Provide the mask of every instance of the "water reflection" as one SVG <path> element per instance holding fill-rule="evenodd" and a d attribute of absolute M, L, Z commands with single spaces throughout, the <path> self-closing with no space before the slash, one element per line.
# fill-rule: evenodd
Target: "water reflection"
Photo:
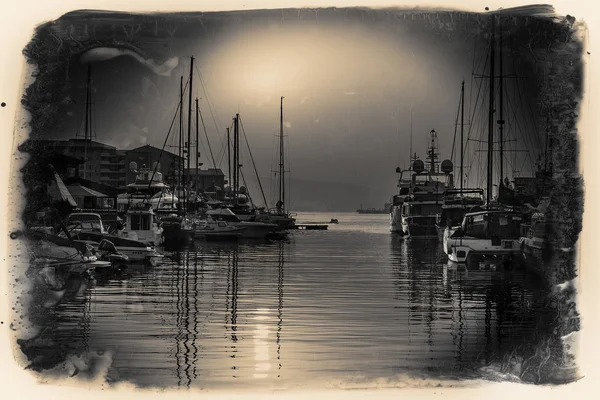
<path fill-rule="evenodd" d="M 394 378 L 407 373 L 461 378 L 475 375 L 478 366 L 501 356 L 535 335 L 535 331 L 548 324 L 543 312 L 541 285 L 522 272 L 467 272 L 446 264 L 440 243 L 433 241 L 402 240 L 385 233 L 360 230 L 358 226 L 338 225 L 328 232 L 295 232 L 289 242 L 257 243 L 216 243 L 196 242 L 179 251 L 166 252 L 161 264 L 151 268 L 131 266 L 97 279 L 97 284 L 81 279 L 59 303 L 48 308 L 47 315 L 37 321 L 68 354 L 99 350 L 113 350 L 111 370 L 116 379 L 126 379 L 140 386 L 220 388 L 285 387 L 300 383 L 321 386 L 335 380 Z"/>

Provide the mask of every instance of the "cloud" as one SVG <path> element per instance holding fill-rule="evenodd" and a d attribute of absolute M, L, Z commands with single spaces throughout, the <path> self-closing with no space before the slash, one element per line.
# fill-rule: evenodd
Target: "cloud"
<path fill-rule="evenodd" d="M 170 58 L 161 64 L 157 64 L 154 60 L 145 58 L 136 52 L 129 49 L 114 47 L 100 47 L 89 50 L 80 57 L 80 62 L 83 64 L 105 61 L 114 58 L 122 56 L 128 56 L 132 57 L 158 75 L 167 76 L 171 76 L 171 72 L 179 65 L 179 58 L 177 57 Z"/>
<path fill-rule="evenodd" d="M 311 96 L 305 96 L 300 100 L 300 104 L 304 104 L 310 97 Z"/>
<path fill-rule="evenodd" d="M 350 92 L 344 92 L 343 94 L 347 96 L 352 96 L 356 94 L 357 93 L 352 91 Z"/>
<path fill-rule="evenodd" d="M 285 123 L 284 121 L 284 126 L 287 128 L 291 128 L 292 126 L 292 124 L 290 122 L 286 121 Z"/>
<path fill-rule="evenodd" d="M 315 118 L 314 123 L 318 124 L 320 120 L 321 119 L 316 119 Z"/>

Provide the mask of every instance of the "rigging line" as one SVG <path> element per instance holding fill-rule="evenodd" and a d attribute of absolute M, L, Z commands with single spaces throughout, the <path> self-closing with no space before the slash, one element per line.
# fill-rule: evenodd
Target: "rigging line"
<path fill-rule="evenodd" d="M 467 137 L 467 143 L 470 138 L 472 133 L 472 132 L 474 124 L 472 122 L 475 118 L 475 115 L 478 110 L 478 107 L 477 107 L 481 93 L 483 87 L 483 83 L 482 81 L 479 85 L 477 96 L 475 100 L 475 104 L 473 106 L 473 112 L 471 116 L 471 123 L 469 125 L 469 129 Z M 486 55 L 486 60 L 484 64 L 484 69 L 487 65 L 488 58 Z M 478 111 L 482 112 L 481 110 Z"/>
<path fill-rule="evenodd" d="M 239 172 L 245 187 L 246 187 L 246 194 L 253 208 L 257 208 L 256 207 L 250 195 L 250 192 L 247 184 L 242 170 L 240 168 Z"/>
<path fill-rule="evenodd" d="M 158 164 L 159 164 L 170 134 L 178 114 L 181 104 L 181 102 L 178 102 L 173 118 L 166 137 L 158 157 L 158 162 L 154 168 L 153 173 L 150 180 L 148 188 L 149 189 L 151 188 L 151 184 L 154 178 L 158 168 Z M 161 196 L 158 203 L 157 208 L 160 204 L 160 200 L 163 197 Z M 185 86 L 184 88 L 184 94 L 185 92 Z"/>
<path fill-rule="evenodd" d="M 199 70 L 197 65 L 195 65 L 195 69 L 198 76 L 206 99 L 210 114 L 211 114 L 215 128 L 217 133 L 223 130 L 219 127 L 223 125 L 219 120 L 217 124 L 218 116 L 218 113 L 216 117 L 215 116 L 216 112 L 217 111 L 213 112 L 213 108 L 212 101 L 208 93 L 205 82 L 202 75 Z M 222 135 L 217 134 L 220 140 L 223 146 L 224 141 Z"/>
<path fill-rule="evenodd" d="M 221 167 L 222 163 L 224 160 L 224 158 L 227 153 L 227 141 L 224 143 L 223 143 L 219 152 L 219 154 L 217 158 L 219 162 L 218 163 L 219 167 Z M 233 126 L 233 121 L 229 127 L 230 131 L 232 130 Z"/>
<path fill-rule="evenodd" d="M 537 125 L 534 121 L 535 119 L 534 115 L 530 102 L 525 101 L 527 104 L 531 117 L 532 131 L 536 134 L 527 134 L 528 130 L 525 130 L 526 133 L 523 137 L 525 145 L 531 149 L 537 148 L 539 149 L 542 144 L 540 138 L 540 136 Z M 515 90 L 513 90 L 519 94 L 515 97 L 518 97 L 521 104 L 523 103 L 523 96 L 520 89 L 519 80 L 515 84 Z M 535 164 L 532 157 L 530 152 L 527 153 L 531 163 L 532 171 L 535 170 Z M 516 69 L 515 65 L 515 61 L 513 58 L 513 69 Z M 526 126 L 527 124 L 527 118 L 526 121 Z M 524 127 L 527 128 L 527 126 Z"/>
<path fill-rule="evenodd" d="M 522 140 L 528 149 L 526 158 L 527 156 L 533 163 L 529 149 L 535 148 L 534 139 L 533 142 L 529 136 L 525 134 L 521 136 Z M 516 128 L 517 131 L 526 132 L 526 125 L 523 129 L 518 119 L 516 113 L 516 106 L 512 108 L 513 117 L 514 117 Z M 511 132 L 514 136 L 515 140 L 517 139 L 516 135 L 511 126 Z M 521 98 L 519 98 L 521 105 L 522 103 Z"/>
<path fill-rule="evenodd" d="M 240 118 L 240 124 L 245 141 L 246 142 L 251 161 L 257 178 L 259 186 L 263 199 L 265 203 L 265 207 L 268 209 L 269 208 L 268 203 L 266 199 L 262 185 L 254 160 L 245 131 L 243 124 L 243 123 Z"/>
<path fill-rule="evenodd" d="M 231 151 L 230 148 L 230 139 L 227 139 L 225 143 L 221 147 L 220 154 L 218 158 L 219 160 L 219 164 L 218 162 L 219 167 L 221 167 L 226 155 Z M 229 128 L 230 132 L 232 131 L 233 126 L 233 122 L 232 122 Z M 228 160 L 228 170 L 230 169 L 229 162 Z M 224 134 L 227 135 L 227 134 L 228 133 Z"/>
<path fill-rule="evenodd" d="M 197 66 L 196 67 L 196 71 L 199 77 L 204 91 L 206 96 L 207 103 L 209 104 L 209 108 L 210 110 L 214 110 L 215 108 L 207 89 L 207 86 L 204 79 Z M 222 129 L 222 124 L 217 113 L 216 114 L 216 110 L 213 115 L 213 121 L 215 125 L 216 129 Z M 218 128 L 217 127 L 218 124 Z"/>
<path fill-rule="evenodd" d="M 531 149 L 536 148 L 535 143 L 536 141 L 537 143 L 537 148 L 539 148 L 542 144 L 540 140 L 540 135 L 536 124 L 532 122 L 533 128 L 535 135 L 533 140 L 532 138 L 532 142 L 533 146 L 529 148 Z M 528 105 L 528 110 L 529 110 L 532 121 L 534 121 L 534 115 L 530 102 L 526 102 Z M 520 85 L 517 85 L 517 87 L 519 94 L 520 99 L 524 98 L 523 97 L 520 90 Z M 529 157 L 532 164 L 534 164 L 533 160 L 531 156 L 530 152 L 528 152 L 528 157 Z M 532 132 L 531 136 L 534 135 Z"/>
<path fill-rule="evenodd" d="M 459 103 L 454 126 L 454 133 L 453 142 L 450 160 L 454 163 L 454 152 L 456 141 L 457 128 L 459 115 L 462 102 L 462 95 L 459 101 Z M 461 146 L 462 148 L 462 143 Z"/>
<path fill-rule="evenodd" d="M 207 132 L 204 122 L 201 110 L 200 111 L 200 107 L 198 110 L 199 114 L 202 124 L 206 139 L 207 139 L 207 143 L 215 171 L 217 169 L 215 160 L 210 143 Z"/>

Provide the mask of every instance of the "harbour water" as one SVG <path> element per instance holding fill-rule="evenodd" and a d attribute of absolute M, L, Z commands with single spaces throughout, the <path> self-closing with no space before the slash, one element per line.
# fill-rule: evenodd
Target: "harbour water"
<path fill-rule="evenodd" d="M 189 387 L 210 389 L 255 388 L 302 388 L 343 387 L 357 381 L 398 380 L 414 377 L 457 379 L 479 377 L 481 367 L 502 359 L 518 346 L 534 345 L 542 331 L 552 329 L 543 306 L 545 290 L 539 280 L 523 271 L 468 273 L 448 265 L 439 240 L 404 240 L 389 233 L 389 216 L 348 213 L 302 214 L 298 217 L 299 222 L 325 222 L 337 217 L 339 224 L 331 224 L 328 231 L 293 231 L 286 242 L 207 243 L 201 240 L 178 252 L 166 252 L 163 261 L 155 266 L 131 266 L 109 275 L 96 274 L 92 280 L 71 276 L 61 301 L 33 317 L 54 352 L 31 362 L 37 369 L 64 368 L 65 361 L 92 354 L 104 360 L 108 381 L 127 381 L 142 387 Z"/>

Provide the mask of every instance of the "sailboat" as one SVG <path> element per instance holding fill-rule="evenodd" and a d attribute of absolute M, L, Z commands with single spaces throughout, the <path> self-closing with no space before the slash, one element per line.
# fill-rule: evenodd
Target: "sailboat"
<path fill-rule="evenodd" d="M 289 228 L 293 227 L 295 224 L 295 220 L 294 215 L 287 210 L 285 202 L 286 198 L 285 181 L 285 162 L 284 141 L 283 128 L 284 124 L 283 113 L 283 95 L 280 99 L 280 118 L 279 149 L 278 200 L 274 209 L 270 209 L 266 215 L 263 215 L 263 217 L 282 227 Z"/>
<path fill-rule="evenodd" d="M 436 223 L 438 234 L 442 240 L 446 240 L 448 236 L 452 234 L 462 222 L 465 214 L 471 209 L 476 206 L 482 206 L 484 203 L 484 191 L 480 188 L 464 188 L 464 93 L 464 80 L 461 86 L 461 98 L 460 102 L 461 108 L 460 155 L 460 184 L 458 188 L 447 189 L 443 194 L 442 207 L 441 213 L 438 215 Z"/>
<path fill-rule="evenodd" d="M 523 265 L 523 254 L 520 248 L 519 241 L 524 214 L 519 210 L 499 204 L 492 199 L 493 177 L 494 132 L 495 94 L 495 27 L 497 16 L 492 13 L 490 72 L 489 70 L 490 94 L 488 107 L 487 178 L 486 205 L 475 209 L 465 214 L 461 226 L 445 238 L 443 248 L 451 262 L 464 264 L 468 270 L 481 270 L 492 271 L 510 268 Z M 500 117 L 497 122 L 500 130 L 500 143 L 502 143 L 502 127 L 504 123 L 502 112 L 502 97 L 500 103 Z M 500 70 L 500 82 L 502 82 L 502 71 Z M 499 184 L 502 186 L 502 171 Z M 502 96 L 502 86 L 499 92 Z M 502 170 L 502 161 L 499 168 Z"/>
<path fill-rule="evenodd" d="M 190 170 L 189 166 L 191 157 L 190 151 L 191 149 L 191 124 L 194 57 L 191 57 L 190 68 L 189 84 L 188 121 L 187 125 L 188 135 L 187 142 L 184 142 L 183 121 L 183 106 L 184 102 L 183 97 L 184 93 L 183 82 L 183 77 L 181 77 L 180 84 L 179 123 L 178 150 L 180 159 L 179 159 L 177 175 L 177 211 L 161 217 L 161 221 L 164 231 L 165 241 L 170 243 L 179 244 L 184 243 L 194 238 L 195 234 L 195 222 L 187 216 L 188 212 L 188 205 L 189 185 L 182 160 L 187 155 L 188 173 Z"/>

